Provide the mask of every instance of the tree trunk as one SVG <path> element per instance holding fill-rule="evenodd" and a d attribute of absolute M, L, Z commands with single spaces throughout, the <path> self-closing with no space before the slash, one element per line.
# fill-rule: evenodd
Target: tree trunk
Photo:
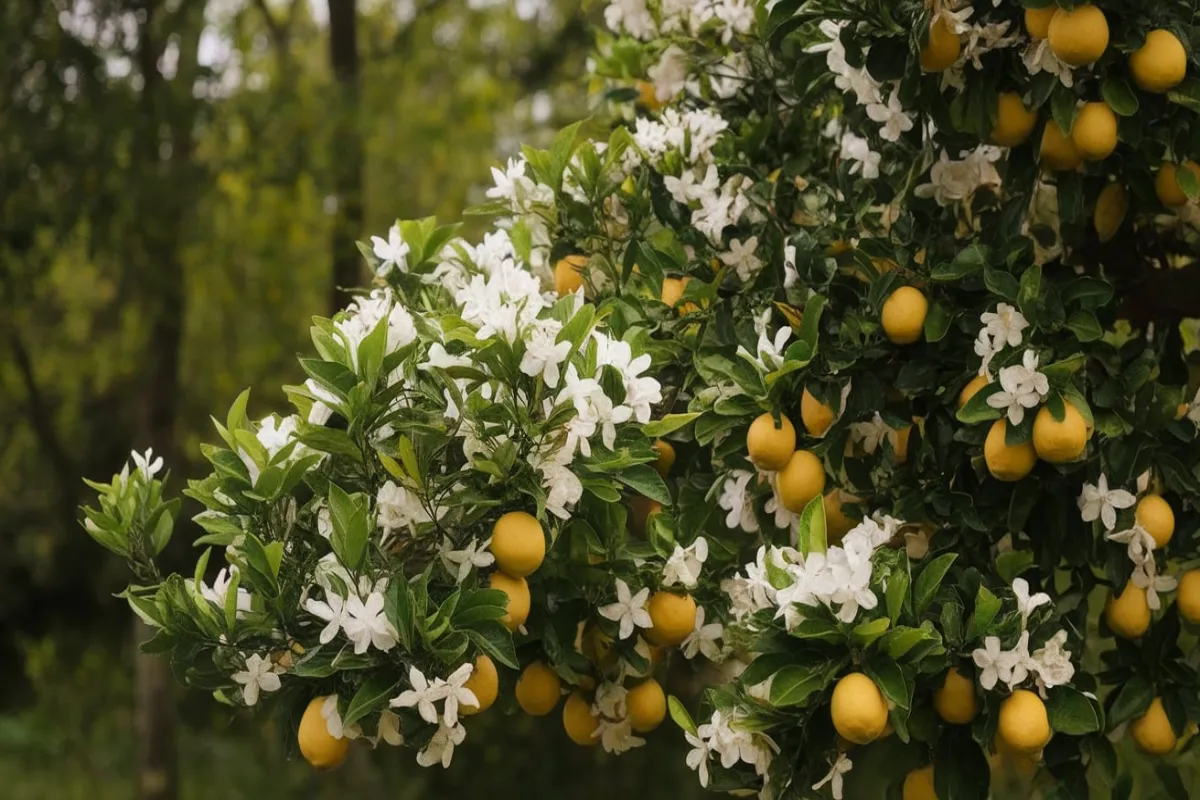
<path fill-rule="evenodd" d="M 177 714 L 176 689 L 167 661 L 160 656 L 135 653 L 136 669 L 136 732 L 138 744 L 136 779 L 136 797 L 140 800 L 173 800 L 178 797 Z M 151 637 L 155 631 L 134 615 L 133 637 L 135 646 Z"/>
<path fill-rule="evenodd" d="M 335 81 L 335 97 L 331 105 L 333 116 L 332 154 L 333 160 L 333 196 L 335 206 L 331 244 L 332 257 L 331 314 L 346 306 L 350 298 L 349 291 L 360 281 L 361 257 L 354 242 L 360 237 L 363 220 L 362 198 L 363 190 L 363 152 L 359 111 L 359 58 L 356 34 L 356 0 L 329 0 L 330 62 Z"/>

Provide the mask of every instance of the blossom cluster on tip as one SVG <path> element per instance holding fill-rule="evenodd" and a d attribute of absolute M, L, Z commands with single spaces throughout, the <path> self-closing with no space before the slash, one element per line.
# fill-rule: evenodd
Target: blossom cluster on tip
<path fill-rule="evenodd" d="M 1075 671 L 1070 652 L 1065 650 L 1067 631 L 1060 630 L 1037 650 L 1030 654 L 1029 647 L 1030 633 L 1027 626 L 1031 616 L 1037 608 L 1052 604 L 1049 595 L 1041 592 L 1031 593 L 1026 579 L 1016 577 L 1011 587 L 1021 621 L 1022 632 L 1013 648 L 1003 650 L 999 636 L 987 636 L 984 641 L 984 646 L 973 651 L 972 658 L 979 670 L 978 679 L 982 688 L 989 691 L 1002 681 L 1010 690 L 1017 688 L 1032 676 L 1043 698 L 1049 688 L 1069 684 Z"/>
<path fill-rule="evenodd" d="M 437 677 L 430 680 L 416 666 L 410 666 L 408 676 L 410 687 L 389 701 L 391 708 L 415 708 L 421 719 L 438 727 L 424 749 L 419 752 L 416 759 L 419 765 L 428 767 L 438 763 L 444 768 L 448 768 L 452 760 L 455 747 L 465 741 L 466 731 L 460 720 L 460 712 L 463 706 L 479 706 L 479 699 L 466 685 L 473 671 L 473 665 L 469 662 L 461 665 L 445 679 Z M 440 714 L 437 706 L 438 702 L 442 704 Z"/>
<path fill-rule="evenodd" d="M 604 13 L 606 25 L 613 31 L 644 41 L 677 35 L 695 38 L 708 29 L 714 30 L 721 41 L 727 45 L 734 36 L 748 34 L 754 25 L 755 4 L 749 0 L 666 0 L 660 3 L 650 3 L 645 0 L 611 0 Z"/>
<path fill-rule="evenodd" d="M 1038 370 L 1038 354 L 1032 350 L 1025 350 L 1021 364 L 1010 365 L 999 370 L 998 377 L 1001 390 L 987 397 L 987 402 L 990 407 L 1004 411 L 1011 425 L 1018 425 L 1023 422 L 1026 410 L 1037 408 L 1049 393 L 1049 384 L 1047 376 Z"/>
<path fill-rule="evenodd" d="M 779 753 L 779 747 L 772 739 L 763 733 L 749 730 L 741 725 L 742 715 L 737 709 L 719 709 L 714 711 L 710 720 L 698 727 L 695 733 L 687 732 L 684 737 L 692 748 L 686 757 L 686 765 L 697 771 L 701 786 L 707 788 L 710 779 L 709 760 L 716 758 L 724 769 L 730 769 L 740 762 L 753 766 L 759 777 L 765 776 L 775 755 Z"/>

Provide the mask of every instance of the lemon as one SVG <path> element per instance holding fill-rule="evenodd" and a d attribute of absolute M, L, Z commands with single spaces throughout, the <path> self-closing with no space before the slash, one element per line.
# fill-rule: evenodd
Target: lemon
<path fill-rule="evenodd" d="M 1102 160 L 1112 153 L 1116 147 L 1118 139 L 1118 124 L 1116 115 L 1107 104 L 1102 101 L 1086 103 L 1078 112 L 1071 131 L 1072 140 L 1083 159 L 1090 161 Z"/>
<path fill-rule="evenodd" d="M 830 544 L 840 541 L 858 522 L 847 516 L 843 509 L 843 502 L 857 502 L 859 498 L 843 492 L 835 487 L 825 494 L 823 500 L 823 506 L 825 514 L 827 538 Z"/>
<path fill-rule="evenodd" d="M 774 471 L 782 470 L 789 462 L 795 450 L 795 428 L 786 415 L 780 415 L 780 423 L 777 428 L 773 415 L 765 412 L 753 421 L 747 434 L 747 449 L 750 460 L 760 469 Z"/>
<path fill-rule="evenodd" d="M 838 734 L 853 744 L 867 744 L 881 736 L 888 723 L 888 706 L 882 694 L 874 682 L 865 673 L 853 672 L 841 678 L 835 686 L 831 701 L 831 715 L 833 724 Z"/>
<path fill-rule="evenodd" d="M 942 720 L 950 724 L 959 725 L 969 724 L 978 713 L 978 700 L 976 696 L 973 681 L 963 676 L 955 667 L 951 667 L 945 676 L 942 686 L 934 692 L 934 708 Z"/>
<path fill-rule="evenodd" d="M 582 271 L 588 265 L 588 257 L 581 255 L 570 255 L 556 262 L 554 270 L 554 279 L 556 292 L 560 297 L 572 294 L 582 287 L 584 282 Z"/>
<path fill-rule="evenodd" d="M 489 578 L 489 588 L 500 590 L 506 594 L 506 615 L 499 620 L 511 631 L 516 631 L 528 618 L 531 600 L 528 585 L 523 577 L 511 577 L 502 572 L 496 571 Z"/>
<path fill-rule="evenodd" d="M 1186 572 L 1181 576 L 1177 587 L 1176 604 L 1179 612 L 1185 620 L 1194 624 L 1200 623 L 1200 569 L 1194 569 Z"/>
<path fill-rule="evenodd" d="M 1166 713 L 1160 697 L 1155 697 L 1143 715 L 1130 722 L 1129 731 L 1136 745 L 1142 752 L 1152 755 L 1166 755 L 1175 749 L 1178 739 Z"/>
<path fill-rule="evenodd" d="M 823 465 L 820 459 L 809 450 L 796 450 L 786 466 L 778 473 L 776 487 L 780 502 L 791 512 L 800 513 L 811 500 L 822 494 L 825 488 L 826 478 Z"/>
<path fill-rule="evenodd" d="M 1159 494 L 1148 494 L 1139 501 L 1136 508 L 1136 520 L 1154 539 L 1156 548 L 1164 548 L 1171 539 L 1175 528 L 1175 519 L 1171 506 Z"/>
<path fill-rule="evenodd" d="M 1052 52 L 1063 62 L 1074 67 L 1084 66 L 1098 60 L 1108 47 L 1109 30 L 1105 14 L 1093 5 L 1087 4 L 1070 9 L 1060 9 L 1053 15 L 1046 32 Z"/>
<path fill-rule="evenodd" d="M 533 661 L 523 671 L 515 686 L 516 700 L 524 712 L 532 716 L 543 716 L 549 714 L 556 706 L 561 693 L 561 682 L 557 673 L 542 661 Z"/>
<path fill-rule="evenodd" d="M 889 340 L 897 344 L 908 344 L 916 342 L 921 337 L 928 308 L 928 301 L 920 291 L 910 286 L 902 286 L 894 291 L 884 303 L 881 314 L 882 327 Z"/>
<path fill-rule="evenodd" d="M 1046 709 L 1041 699 L 1033 692 L 1019 689 L 1014 691 L 1002 704 L 999 715 L 998 734 L 1005 743 L 1014 750 L 1025 753 L 1037 752 L 1049 741 L 1051 733 Z"/>
<path fill-rule="evenodd" d="M 1046 39 L 1049 33 L 1049 27 L 1051 20 L 1059 8 L 1053 4 L 1044 8 L 1038 9 L 1025 8 L 1024 15 L 1025 27 L 1031 38 L 1038 40 Z"/>
<path fill-rule="evenodd" d="M 344 738 L 336 738 L 328 732 L 326 722 L 321 709 L 328 697 L 322 696 L 311 700 L 302 716 L 298 731 L 298 743 L 301 754 L 316 769 L 331 769 L 337 767 L 345 760 L 349 747 L 349 740 Z"/>
<path fill-rule="evenodd" d="M 598 726 L 598 721 L 592 714 L 591 704 L 578 692 L 574 692 L 568 697 L 563 709 L 563 724 L 568 737 L 577 744 L 584 746 L 589 746 L 597 744 L 599 740 L 596 734 Z"/>
<path fill-rule="evenodd" d="M 1172 163 L 1168 162 L 1163 164 L 1156 175 L 1155 190 L 1158 197 L 1163 204 L 1169 207 L 1177 207 L 1185 205 L 1189 199 L 1179 184 L 1177 178 L 1178 167 Z M 1200 165 L 1193 161 L 1189 160 L 1182 164 L 1184 168 L 1200 179 Z"/>
<path fill-rule="evenodd" d="M 909 440 L 914 425 L 906 425 L 897 430 L 893 429 L 888 435 L 889 441 L 891 442 L 897 464 L 903 464 L 907 461 Z"/>
<path fill-rule="evenodd" d="M 1082 415 L 1070 402 L 1064 402 L 1065 412 L 1063 420 L 1057 422 L 1047 407 L 1042 407 L 1035 417 L 1032 439 L 1037 455 L 1044 460 L 1051 463 L 1064 463 L 1076 460 L 1085 450 L 1088 437 L 1087 425 Z"/>
<path fill-rule="evenodd" d="M 810 393 L 807 388 L 802 392 L 801 403 L 801 418 L 804 429 L 811 435 L 817 437 L 823 436 L 836 419 L 833 409 L 823 403 Z"/>
<path fill-rule="evenodd" d="M 961 44 L 958 36 L 944 16 L 940 16 L 929 25 L 927 41 L 920 53 L 920 64 L 922 69 L 927 72 L 940 72 L 952 66 L 958 59 L 961 49 Z"/>
<path fill-rule="evenodd" d="M 656 87 L 653 83 L 643 80 L 639 80 L 636 85 L 639 93 L 638 102 L 650 111 L 657 111 L 663 107 L 664 103 L 658 99 Z"/>
<path fill-rule="evenodd" d="M 1110 596 L 1105 608 L 1105 618 L 1108 625 L 1115 635 L 1128 640 L 1138 639 L 1148 630 L 1151 620 L 1151 613 L 1145 591 L 1129 581 L 1119 596 Z"/>
<path fill-rule="evenodd" d="M 692 281 L 692 277 L 674 278 L 667 277 L 663 279 L 661 301 L 674 309 L 678 305 L 687 285 Z M 681 309 L 682 313 L 691 313 L 699 309 L 695 303 L 689 302 L 683 305 Z"/>
<path fill-rule="evenodd" d="M 543 529 L 535 517 L 523 511 L 514 511 L 503 514 L 494 524 L 490 548 L 501 571 L 514 578 L 523 578 L 533 573 L 544 560 L 546 547 Z"/>
<path fill-rule="evenodd" d="M 645 733 L 651 731 L 658 727 L 664 719 L 667 711 L 667 703 L 665 694 L 660 684 L 651 677 L 628 691 L 626 697 L 628 716 L 634 732 Z"/>
<path fill-rule="evenodd" d="M 993 770 L 1005 770 L 1028 780 L 1034 777 L 1038 770 L 1040 762 L 1040 752 L 1023 752 L 1015 749 L 1009 745 L 997 735 L 993 740 L 996 752 L 989 760 Z"/>
<path fill-rule="evenodd" d="M 464 688 L 468 689 L 473 692 L 479 702 L 479 706 L 467 705 L 460 705 L 460 712 L 465 715 L 473 715 L 487 710 L 493 705 L 498 695 L 498 672 L 493 662 L 487 654 L 479 654 L 474 663 L 474 668 L 470 677 L 464 684 Z"/>
<path fill-rule="evenodd" d="M 676 459 L 676 454 L 672 445 L 661 439 L 657 439 L 652 448 L 657 452 L 658 456 L 653 465 L 656 470 L 663 478 L 667 477 Z"/>
<path fill-rule="evenodd" d="M 996 121 L 991 137 L 995 144 L 1005 147 L 1015 147 L 1025 141 L 1030 135 L 1037 121 L 1036 113 L 1026 108 L 1019 94 L 1015 92 L 1002 92 L 998 98 Z"/>
<path fill-rule="evenodd" d="M 1062 130 L 1055 121 L 1051 119 L 1045 125 L 1040 145 L 1040 157 L 1043 164 L 1054 171 L 1071 171 L 1077 169 L 1082 162 L 1082 158 L 1072 138 L 1063 134 Z"/>
<path fill-rule="evenodd" d="M 635 534 L 644 535 L 653 517 L 662 510 L 662 506 L 660 502 L 639 495 L 630 499 L 629 527 Z"/>
<path fill-rule="evenodd" d="M 957 407 L 960 409 L 964 407 L 976 393 L 988 385 L 989 381 L 985 376 L 977 375 L 969 381 L 960 393 L 957 402 Z"/>
<path fill-rule="evenodd" d="M 909 772 L 905 778 L 903 785 L 902 800 L 937 800 L 934 782 L 934 769 L 931 764 Z"/>
<path fill-rule="evenodd" d="M 1129 61 L 1134 80 L 1141 89 L 1149 92 L 1161 94 L 1178 85 L 1185 79 L 1187 68 L 1187 55 L 1183 46 L 1179 40 L 1172 32 L 1161 29 L 1149 31 L 1142 46 L 1132 53 Z"/>
<path fill-rule="evenodd" d="M 1037 453 L 1032 443 L 1028 442 L 1013 446 L 1006 445 L 1006 424 L 1003 418 L 994 422 L 985 441 L 984 454 L 987 467 L 992 476 L 1001 481 L 1014 482 L 1022 479 L 1032 471 L 1037 459 Z"/>
<path fill-rule="evenodd" d="M 664 591 L 659 591 L 650 598 L 647 609 L 653 625 L 645 634 L 647 640 L 653 644 L 663 646 L 674 646 L 679 644 L 691 634 L 695 626 L 696 612 L 696 604 L 689 595 L 679 595 Z"/>
<path fill-rule="evenodd" d="M 1100 242 L 1105 243 L 1111 240 L 1120 228 L 1128 210 L 1128 200 L 1125 188 L 1120 182 L 1111 182 L 1099 194 L 1094 211 L 1093 223 Z"/>

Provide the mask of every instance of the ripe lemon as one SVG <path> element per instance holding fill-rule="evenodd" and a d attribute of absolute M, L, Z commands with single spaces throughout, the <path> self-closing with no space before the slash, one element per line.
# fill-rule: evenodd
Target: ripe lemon
<path fill-rule="evenodd" d="M 592 715 L 591 704 L 578 692 L 574 692 L 568 698 L 564 705 L 563 712 L 563 724 L 568 737 L 577 744 L 584 746 L 596 745 L 600 741 L 595 735 L 598 725 L 597 719 Z"/>
<path fill-rule="evenodd" d="M 1055 420 L 1049 409 L 1043 406 L 1035 417 L 1032 439 L 1037 455 L 1044 460 L 1051 463 L 1064 463 L 1076 460 L 1083 452 L 1086 447 L 1088 436 L 1087 426 L 1082 414 L 1069 402 L 1064 402 L 1065 414 L 1062 421 Z"/>
<path fill-rule="evenodd" d="M 796 450 L 786 466 L 777 475 L 777 490 L 779 499 L 783 506 L 794 513 L 800 513 L 809 502 L 823 492 L 825 488 L 826 478 L 823 465 L 820 459 L 809 450 Z"/>
<path fill-rule="evenodd" d="M 1105 608 L 1105 619 L 1110 629 L 1119 637 L 1130 640 L 1138 639 L 1148 630 L 1151 620 L 1151 613 L 1145 591 L 1129 581 L 1119 596 L 1110 596 Z"/>
<path fill-rule="evenodd" d="M 1047 36 L 1052 52 L 1063 62 L 1074 67 L 1084 66 L 1098 60 L 1108 47 L 1109 30 L 1105 14 L 1093 5 L 1087 4 L 1071 9 L 1060 9 L 1053 15 L 1047 30 Z"/>
<path fill-rule="evenodd" d="M 1104 243 L 1110 241 L 1114 237 L 1121 226 L 1128 210 L 1128 200 L 1125 188 L 1120 182 L 1112 182 L 1107 185 L 1098 196 L 1093 218 L 1094 226 L 1100 242 Z"/>
<path fill-rule="evenodd" d="M 493 705 L 498 695 L 498 672 L 493 662 L 487 654 L 479 654 L 474 663 L 474 669 L 469 679 L 464 683 L 464 687 L 473 692 L 479 702 L 479 706 L 465 705 L 460 706 L 461 713 L 465 715 L 473 715 L 487 710 Z"/>
<path fill-rule="evenodd" d="M 1148 494 L 1139 501 L 1136 508 L 1136 521 L 1154 538 L 1156 548 L 1165 547 L 1172 537 L 1175 527 L 1175 519 L 1171 506 L 1159 494 Z"/>
<path fill-rule="evenodd" d="M 747 449 L 750 460 L 760 469 L 772 471 L 781 470 L 787 465 L 795 450 L 795 428 L 786 415 L 780 415 L 780 423 L 777 428 L 773 415 L 765 412 L 753 421 L 747 434 Z"/>
<path fill-rule="evenodd" d="M 827 538 L 830 544 L 840 541 L 858 522 L 847 516 L 843 509 L 843 502 L 857 502 L 859 498 L 843 492 L 835 487 L 825 494 L 823 500 L 823 506 L 825 514 Z"/>
<path fill-rule="evenodd" d="M 834 726 L 839 735 L 855 744 L 867 744 L 881 736 L 888 723 L 888 706 L 882 694 L 874 682 L 866 675 L 860 672 L 852 672 L 841 678 L 836 685 L 831 699 L 831 715 Z"/>
<path fill-rule="evenodd" d="M 888 435 L 889 441 L 891 442 L 897 464 L 903 464 L 907 461 L 909 440 L 914 425 L 906 425 L 897 430 L 892 430 Z"/>
<path fill-rule="evenodd" d="M 543 529 L 535 517 L 523 511 L 514 511 L 503 514 L 494 524 L 490 548 L 500 570 L 512 577 L 523 578 L 534 572 L 544 560 L 546 547 Z"/>
<path fill-rule="evenodd" d="M 959 409 L 963 408 L 975 394 L 988 385 L 989 381 L 985 376 L 977 375 L 969 381 L 960 393 L 957 403 Z"/>
<path fill-rule="evenodd" d="M 1102 101 L 1086 103 L 1078 112 L 1072 128 L 1071 137 L 1082 158 L 1089 161 L 1099 161 L 1111 154 L 1116 147 L 1118 139 L 1118 123 L 1116 115 L 1107 104 Z"/>
<path fill-rule="evenodd" d="M 1170 31 L 1158 29 L 1149 32 L 1142 46 L 1130 55 L 1130 67 L 1135 81 L 1140 88 L 1146 91 L 1161 94 L 1181 83 L 1186 76 L 1187 64 L 1187 56 L 1184 47 L 1176 36 Z"/>
<path fill-rule="evenodd" d="M 812 436 L 821 437 L 828 430 L 835 420 L 835 414 L 833 409 L 823 403 L 810 393 L 807 388 L 802 392 L 801 403 L 801 418 L 804 429 Z"/>
<path fill-rule="evenodd" d="M 328 731 L 325 719 L 321 712 L 327 697 L 322 696 L 314 699 L 307 706 L 302 716 L 297 735 L 299 748 L 304 758 L 316 769 L 331 769 L 337 767 L 345 760 L 349 747 L 349 740 L 344 738 L 335 738 Z"/>
<path fill-rule="evenodd" d="M 581 255 L 570 255 L 556 262 L 554 270 L 554 279 L 556 291 L 560 297 L 573 293 L 583 286 L 584 280 L 582 272 L 588 263 L 588 257 Z"/>
<path fill-rule="evenodd" d="M 1165 162 L 1158 171 L 1155 182 L 1155 190 L 1158 197 L 1163 204 L 1169 207 L 1177 207 L 1185 205 L 1189 199 L 1180 186 L 1177 179 L 1177 173 L 1178 167 L 1173 163 Z M 1184 163 L 1183 167 L 1200 179 L 1200 165 L 1190 160 Z"/>
<path fill-rule="evenodd" d="M 1028 753 L 1038 751 L 1049 741 L 1051 733 L 1046 708 L 1037 694 L 1027 690 L 1015 690 L 1002 704 L 999 716 L 998 734 L 1008 746 L 1017 751 Z"/>
<path fill-rule="evenodd" d="M 647 609 L 653 625 L 645 634 L 647 640 L 653 644 L 663 646 L 674 646 L 679 644 L 691 634 L 695 626 L 696 612 L 696 605 L 690 595 L 680 595 L 665 591 L 658 591 L 650 598 Z"/>
<path fill-rule="evenodd" d="M 918 341 L 921 337 L 928 308 L 928 301 L 920 291 L 910 286 L 902 286 L 894 291 L 884 303 L 881 314 L 882 327 L 889 340 L 897 344 L 910 344 Z"/>
<path fill-rule="evenodd" d="M 997 115 L 991 138 L 995 144 L 1005 147 L 1015 147 L 1025 141 L 1031 133 L 1037 121 L 1036 113 L 1026 108 L 1019 94 L 1015 92 L 1003 92 L 998 96 Z"/>
<path fill-rule="evenodd" d="M 644 733 L 651 731 L 658 727 L 664 719 L 667 711 L 667 703 L 665 694 L 659 683 L 651 678 L 634 687 L 627 692 L 626 701 L 630 723 L 635 732 Z"/>
<path fill-rule="evenodd" d="M 908 773 L 903 783 L 902 800 L 937 800 L 934 782 L 934 769 L 932 765 L 927 765 Z"/>
<path fill-rule="evenodd" d="M 636 85 L 639 93 L 638 102 L 650 111 L 656 111 L 661 109 L 665 104 L 658 99 L 656 88 L 653 83 L 643 80 L 639 80 Z"/>
<path fill-rule="evenodd" d="M 1006 424 L 1003 418 L 994 422 L 985 441 L 984 454 L 987 467 L 992 476 L 1001 481 L 1010 482 L 1019 481 L 1031 472 L 1037 460 L 1037 453 L 1032 442 L 1027 442 L 1013 446 L 1006 445 Z"/>
<path fill-rule="evenodd" d="M 629 523 L 630 530 L 639 535 L 644 535 L 653 517 L 662 510 L 662 503 L 639 495 L 630 499 L 629 504 L 630 508 Z"/>
<path fill-rule="evenodd" d="M 518 577 L 511 577 L 502 572 L 496 571 L 489 578 L 489 588 L 502 591 L 507 595 L 506 608 L 506 615 L 499 620 L 511 631 L 516 631 L 528 618 L 531 600 L 528 585 L 524 578 Z"/>
<path fill-rule="evenodd" d="M 959 725 L 969 724 L 978 713 L 978 703 L 973 681 L 963 676 L 955 667 L 951 667 L 945 676 L 942 686 L 934 692 L 934 708 L 941 719 L 950 724 Z"/>
<path fill-rule="evenodd" d="M 691 277 L 682 278 L 663 278 L 661 301 L 674 309 L 678 305 L 686 287 L 691 281 Z M 689 302 L 683 305 L 681 309 L 682 313 L 691 313 L 699 309 L 695 303 Z"/>
<path fill-rule="evenodd" d="M 1176 604 L 1180 614 L 1190 623 L 1200 623 L 1200 569 L 1194 569 L 1186 572 L 1181 576 L 1177 587 Z"/>
<path fill-rule="evenodd" d="M 1072 138 L 1065 136 L 1055 121 L 1051 119 L 1045 125 L 1040 145 L 1040 157 L 1043 164 L 1054 171 L 1071 171 L 1077 169 L 1082 162 L 1082 158 Z"/>
<path fill-rule="evenodd" d="M 961 49 L 961 45 L 958 35 L 953 29 L 944 16 L 940 16 L 929 25 L 926 43 L 920 53 L 920 64 L 922 69 L 927 72 L 940 72 L 952 66 L 958 59 Z"/>
<path fill-rule="evenodd" d="M 1142 752 L 1153 755 L 1166 755 L 1175 749 L 1178 739 L 1165 711 L 1160 697 L 1155 697 L 1145 713 L 1131 722 L 1129 728 L 1130 733 L 1136 745 Z"/>
<path fill-rule="evenodd" d="M 557 673 L 542 661 L 533 661 L 523 671 L 515 686 L 515 695 L 518 703 L 524 712 L 532 716 L 543 716 L 550 713 L 556 706 L 561 693 L 561 682 Z"/>
<path fill-rule="evenodd" d="M 1049 27 L 1051 20 L 1059 8 L 1053 4 L 1044 8 L 1038 9 L 1025 9 L 1024 14 L 1025 27 L 1031 38 L 1038 40 L 1047 39 L 1049 32 Z"/>
<path fill-rule="evenodd" d="M 658 456 L 653 465 L 656 470 L 663 478 L 667 477 L 676 459 L 676 454 L 672 445 L 661 439 L 657 439 L 652 448 L 657 452 Z"/>
<path fill-rule="evenodd" d="M 1024 752 L 1014 749 L 1001 738 L 997 736 L 992 739 L 996 751 L 989 759 L 990 765 L 993 771 L 999 770 L 1013 773 L 1027 780 L 1032 779 L 1039 769 L 1040 761 L 1040 752 Z"/>

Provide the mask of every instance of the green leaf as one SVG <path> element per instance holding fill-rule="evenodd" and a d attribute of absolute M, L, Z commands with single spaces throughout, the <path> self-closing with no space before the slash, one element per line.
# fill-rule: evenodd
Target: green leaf
<path fill-rule="evenodd" d="M 1070 136 L 1077 110 L 1077 98 L 1073 89 L 1060 84 L 1055 87 L 1051 97 L 1051 111 L 1053 119 L 1064 137 Z"/>
<path fill-rule="evenodd" d="M 902 658 L 920 643 L 933 638 L 932 632 L 928 628 L 898 627 L 887 631 L 879 640 L 880 649 L 891 659 L 898 660 Z"/>
<path fill-rule="evenodd" d="M 989 261 L 990 255 L 990 248 L 985 245 L 971 244 L 959 251 L 951 262 L 938 265 L 931 270 L 930 279 L 936 282 L 951 282 L 960 280 L 983 269 Z"/>
<path fill-rule="evenodd" d="M 394 673 L 378 673 L 368 676 L 361 684 L 342 715 L 343 725 L 352 725 L 372 713 L 382 708 L 398 687 L 400 682 L 393 677 Z"/>
<path fill-rule="evenodd" d="M 798 525 L 799 531 L 798 535 L 799 539 L 798 543 L 801 553 L 805 556 L 812 552 L 825 553 L 827 549 L 827 532 L 823 496 L 819 494 L 807 503 L 802 513 Z"/>
<path fill-rule="evenodd" d="M 965 736 L 947 729 L 935 744 L 933 760 L 935 765 L 934 780 L 936 797 L 942 800 L 987 800 L 990 794 L 990 769 L 984 752 L 971 736 Z"/>
<path fill-rule="evenodd" d="M 1142 674 L 1136 674 L 1125 681 L 1118 691 L 1109 711 L 1108 718 L 1108 723 L 1111 729 L 1144 713 L 1155 697 L 1155 689 L 1153 684 L 1147 676 Z"/>
<path fill-rule="evenodd" d="M 1001 298 L 1016 303 L 1019 293 L 1019 284 L 1017 278 L 1010 273 L 989 267 L 984 269 L 984 283 L 988 290 Z"/>
<path fill-rule="evenodd" d="M 411 650 L 416 628 L 416 616 L 410 586 L 406 581 L 397 578 L 390 582 L 385 597 L 385 614 L 391 624 L 397 631 L 400 644 L 406 650 Z"/>
<path fill-rule="evenodd" d="M 414 482 L 419 484 L 422 480 L 421 473 L 414 447 L 411 440 L 406 436 L 401 436 L 397 443 L 397 449 L 401 464 L 408 475 Z"/>
<path fill-rule="evenodd" d="M 988 589 L 981 584 L 977 592 L 973 615 L 968 636 L 969 640 L 985 636 L 989 627 L 1002 607 L 1002 601 Z"/>
<path fill-rule="evenodd" d="M 815 294 L 808 298 L 803 311 L 798 338 L 785 350 L 785 358 L 789 365 L 804 366 L 811 362 L 817 353 L 819 330 L 819 322 L 827 302 L 825 295 Z"/>
<path fill-rule="evenodd" d="M 666 415 L 660 419 L 651 421 L 642 426 L 642 433 L 650 438 L 658 438 L 671 433 L 689 424 L 694 420 L 702 415 L 702 412 L 691 412 Z"/>
<path fill-rule="evenodd" d="M 956 414 L 958 420 L 966 424 L 976 424 L 981 422 L 992 421 L 1001 417 L 1002 411 L 988 405 L 987 399 L 1001 390 L 999 383 L 994 381 L 979 389 Z"/>
<path fill-rule="evenodd" d="M 934 598 L 949 569 L 957 558 L 957 553 L 945 553 L 926 564 L 918 575 L 914 587 L 914 604 L 916 612 L 919 616 L 925 611 Z"/>
<path fill-rule="evenodd" d="M 893 660 L 882 657 L 876 657 L 864 662 L 864 668 L 886 698 L 899 708 L 906 710 L 910 709 L 914 688 L 912 681 L 907 677 L 903 669 Z"/>
<path fill-rule="evenodd" d="M 687 733 L 696 735 L 697 728 L 689 713 L 681 701 L 672 694 L 668 698 L 668 709 L 671 717 L 678 727 Z"/>
<path fill-rule="evenodd" d="M 1093 312 L 1084 310 L 1075 310 L 1069 315 L 1066 324 L 1068 329 L 1072 331 L 1081 342 L 1087 342 L 1099 340 L 1103 335 L 1103 330 Z"/>
<path fill-rule="evenodd" d="M 250 389 L 246 388 L 237 397 L 231 406 L 228 413 L 225 428 L 230 434 L 241 428 L 245 419 L 246 411 L 250 394 Z"/>
<path fill-rule="evenodd" d="M 500 623 L 495 621 L 485 621 L 464 626 L 464 633 L 482 650 L 501 664 L 512 669 L 520 669 L 512 636 L 508 629 Z"/>
<path fill-rule="evenodd" d="M 826 683 L 826 664 L 815 666 L 803 666 L 793 665 L 785 666 L 774 675 L 771 683 L 770 696 L 771 704 L 778 707 L 801 705 L 814 693 L 823 689 Z"/>
<path fill-rule="evenodd" d="M 875 618 L 877 619 L 862 622 L 851 631 L 851 638 L 858 647 L 864 649 L 870 645 L 885 634 L 890 626 L 890 621 L 887 617 Z"/>
<path fill-rule="evenodd" d="M 643 496 L 659 502 L 665 506 L 669 506 L 673 503 L 670 493 L 663 479 L 654 468 L 646 464 L 639 464 L 622 470 L 613 474 L 614 478 Z"/>
<path fill-rule="evenodd" d="M 1177 169 L 1175 173 L 1176 182 L 1187 197 L 1193 200 L 1200 196 L 1200 178 L 1190 169 Z"/>
<path fill-rule="evenodd" d="M 953 320 L 953 315 L 948 306 L 941 302 L 934 302 L 930 306 L 925 320 L 924 331 L 926 342 L 937 342 L 945 337 Z"/>
<path fill-rule="evenodd" d="M 1138 113 L 1139 103 L 1136 94 L 1124 79 L 1115 75 L 1109 75 L 1104 81 L 1101 88 L 1101 94 L 1104 100 L 1118 116 L 1130 117 Z"/>
<path fill-rule="evenodd" d="M 241 578 L 241 572 L 232 572 L 230 580 L 225 595 L 224 610 L 224 614 L 226 630 L 230 631 L 234 630 L 236 623 L 236 619 L 238 599 L 238 589 Z"/>
<path fill-rule="evenodd" d="M 839 644 L 843 643 L 843 635 L 837 626 L 826 620 L 814 617 L 803 620 L 789 632 L 792 637 L 800 639 L 816 639 L 830 643 Z"/>
<path fill-rule="evenodd" d="M 359 493 L 350 496 L 335 484 L 331 483 L 329 489 L 329 501 L 333 531 L 330 543 L 342 564 L 352 571 L 358 571 L 366 555 L 366 547 L 370 532 L 370 523 L 368 519 L 368 501 L 366 495 Z"/>
<path fill-rule="evenodd" d="M 893 624 L 898 620 L 903 610 L 905 600 L 908 595 L 911 579 L 906 568 L 892 571 L 886 591 L 885 597 L 888 616 Z"/>
<path fill-rule="evenodd" d="M 1049 691 L 1046 706 L 1051 727 L 1055 732 L 1070 735 L 1083 735 L 1100 730 L 1101 726 L 1100 716 L 1093 702 L 1081 692 L 1069 686 L 1058 686 Z"/>
<path fill-rule="evenodd" d="M 1034 564 L 1034 556 L 1032 552 L 1024 550 L 1014 550 L 999 554 L 996 559 L 997 572 L 1005 584 L 1009 584 L 1025 570 Z"/>

